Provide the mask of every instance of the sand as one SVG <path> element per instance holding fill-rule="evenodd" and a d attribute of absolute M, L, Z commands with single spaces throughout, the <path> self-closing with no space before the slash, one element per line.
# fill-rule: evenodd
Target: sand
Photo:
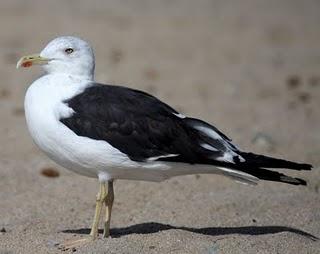
<path fill-rule="evenodd" d="M 62 253 L 56 245 L 68 239 L 76 239 L 88 233 L 94 211 L 95 197 L 98 187 L 96 180 L 76 175 L 51 162 L 33 143 L 27 131 L 23 109 L 24 94 L 29 84 L 41 74 L 40 68 L 16 71 L 15 63 L 22 55 L 39 52 L 48 41 L 59 35 L 77 35 L 89 40 L 96 50 L 96 77 L 98 81 L 124 85 L 148 91 L 172 105 L 185 114 L 204 119 L 221 129 L 245 150 L 314 164 L 313 172 L 285 172 L 305 179 L 310 183 L 306 188 L 262 181 L 255 187 L 241 185 L 221 176 L 209 175 L 177 177 L 161 183 L 119 181 L 115 183 L 115 201 L 111 226 L 113 238 L 99 240 L 87 246 L 77 249 L 76 253 L 271 253 L 320 253 L 320 241 L 315 241 L 313 236 L 320 237 L 320 175 L 319 171 L 320 153 L 320 14 L 320 2 L 311 0 L 225 1 L 193 0 L 161 1 L 133 0 L 129 1 L 101 0 L 84 1 L 2 0 L 0 4 L 0 185 L 0 253 Z M 60 174 L 55 177 L 51 173 L 41 174 L 45 168 L 51 168 Z"/>

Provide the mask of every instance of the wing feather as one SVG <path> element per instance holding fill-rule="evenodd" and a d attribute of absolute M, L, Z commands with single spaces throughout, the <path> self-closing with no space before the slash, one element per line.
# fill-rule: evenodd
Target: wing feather
<path fill-rule="evenodd" d="M 233 158 L 236 154 L 237 149 L 226 136 L 214 127 L 198 119 L 184 117 L 180 117 L 179 113 L 166 104 L 154 97 L 144 92 L 123 87 L 97 84 L 94 84 L 83 92 L 65 102 L 74 112 L 71 116 L 60 119 L 61 122 L 74 131 L 77 135 L 105 141 L 129 156 L 132 160 L 139 161 L 152 161 L 156 160 L 182 162 L 193 164 L 215 164 L 215 162 L 224 161 L 224 158 L 228 158 L 227 162 L 233 162 Z"/>

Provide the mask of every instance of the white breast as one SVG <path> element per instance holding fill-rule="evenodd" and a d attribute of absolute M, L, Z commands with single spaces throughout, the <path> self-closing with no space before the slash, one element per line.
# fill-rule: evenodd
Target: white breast
<path fill-rule="evenodd" d="M 80 93 L 89 85 L 89 81 L 82 81 L 76 80 L 66 75 L 58 75 L 47 75 L 42 77 L 33 83 L 29 88 L 26 94 L 25 101 L 25 111 L 27 124 L 31 135 L 36 143 L 48 156 L 59 164 L 69 169 L 81 174 L 92 177 L 96 177 L 102 171 L 108 175 L 115 168 L 136 166 L 127 156 L 104 141 L 93 140 L 89 138 L 78 136 L 58 120 L 64 117 L 69 117 L 74 111 L 66 105 L 64 101 Z"/>

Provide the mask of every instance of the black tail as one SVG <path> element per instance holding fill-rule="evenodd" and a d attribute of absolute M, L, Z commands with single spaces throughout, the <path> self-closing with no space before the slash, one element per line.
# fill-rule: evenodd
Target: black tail
<path fill-rule="evenodd" d="M 269 181 L 282 182 L 289 184 L 298 185 L 306 185 L 306 181 L 302 179 L 298 178 L 294 178 L 277 172 L 266 169 L 267 168 L 283 168 L 297 170 L 311 170 L 313 165 L 307 164 L 303 164 L 284 160 L 256 154 L 250 153 L 241 152 L 241 156 L 245 159 L 245 162 L 240 162 L 238 165 L 240 166 L 240 170 L 249 174 L 257 177 L 260 179 Z"/>
<path fill-rule="evenodd" d="M 310 170 L 312 169 L 312 165 L 293 162 L 281 159 L 274 158 L 262 155 L 257 155 L 257 154 L 241 152 L 240 155 L 245 159 L 244 163 L 246 167 L 250 167 L 261 168 L 259 167 L 266 168 L 283 168 L 297 170 Z"/>
<path fill-rule="evenodd" d="M 307 185 L 306 181 L 302 179 L 298 178 L 291 177 L 281 173 L 269 170 L 262 168 L 248 168 L 240 170 L 263 180 L 277 182 L 281 182 L 294 185 Z"/>

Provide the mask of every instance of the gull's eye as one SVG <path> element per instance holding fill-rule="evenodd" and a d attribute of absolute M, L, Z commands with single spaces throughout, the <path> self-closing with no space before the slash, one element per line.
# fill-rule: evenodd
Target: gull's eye
<path fill-rule="evenodd" d="M 73 53 L 74 50 L 71 48 L 67 48 L 66 50 L 65 48 L 65 53 L 69 54 Z"/>

